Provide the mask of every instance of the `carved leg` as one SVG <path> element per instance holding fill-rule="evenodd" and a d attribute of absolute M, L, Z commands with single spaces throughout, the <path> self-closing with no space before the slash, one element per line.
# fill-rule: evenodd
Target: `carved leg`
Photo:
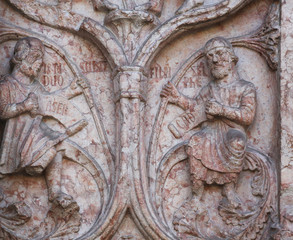
<path fill-rule="evenodd" d="M 173 217 L 173 221 L 174 229 L 180 233 L 192 231 L 192 224 L 197 216 L 203 212 L 203 210 L 201 200 L 203 194 L 204 188 L 204 182 L 201 180 L 196 179 L 195 175 L 191 174 L 192 191 L 193 195 L 191 199 L 191 200 L 185 202 L 175 213 Z"/>
<path fill-rule="evenodd" d="M 176 12 L 176 14 L 181 14 L 188 11 L 201 5 L 204 3 L 204 0 L 185 0 L 185 1 L 181 6 Z"/>
<path fill-rule="evenodd" d="M 234 208 L 238 208 L 241 204 L 241 201 L 238 196 L 235 189 L 235 183 L 233 182 L 229 183 L 227 183 L 223 186 L 223 190 L 222 192 L 223 196 L 227 198 L 228 202 L 229 205 Z"/>
<path fill-rule="evenodd" d="M 46 180 L 48 188 L 49 201 L 55 202 L 65 209 L 69 209 L 71 211 L 76 210 L 80 209 L 79 208 L 75 200 L 71 196 L 67 194 L 62 192 L 61 189 L 62 166 L 63 156 L 62 152 L 58 152 L 55 157 L 47 168 L 46 171 Z"/>
<path fill-rule="evenodd" d="M 199 200 L 201 200 L 203 194 L 204 188 L 204 182 L 201 180 L 196 179 L 195 175 L 193 174 L 191 174 L 192 192 L 195 197 Z"/>
<path fill-rule="evenodd" d="M 61 192 L 61 184 L 62 164 L 62 159 L 63 157 L 61 152 L 58 152 L 55 157 L 47 168 L 46 171 L 46 180 L 48 188 L 49 200 L 52 201 L 57 198 L 57 197 Z"/>
<path fill-rule="evenodd" d="M 32 176 L 34 176 L 42 174 L 42 173 L 55 157 L 57 152 L 55 152 L 57 151 L 53 148 L 49 150 L 44 154 L 36 161 L 30 165 L 25 168 L 26 173 Z"/>

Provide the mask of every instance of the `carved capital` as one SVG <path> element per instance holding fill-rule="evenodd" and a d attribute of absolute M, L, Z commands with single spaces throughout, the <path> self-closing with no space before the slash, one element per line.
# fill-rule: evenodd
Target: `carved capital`
<path fill-rule="evenodd" d="M 144 81 L 145 77 L 144 73 L 142 68 L 138 66 L 122 66 L 118 71 L 118 73 L 115 78 L 116 88 L 117 90 L 115 96 L 115 100 L 118 101 L 122 98 L 138 98 L 143 101 L 145 101 L 145 97 L 143 95 L 142 91 L 141 82 Z"/>

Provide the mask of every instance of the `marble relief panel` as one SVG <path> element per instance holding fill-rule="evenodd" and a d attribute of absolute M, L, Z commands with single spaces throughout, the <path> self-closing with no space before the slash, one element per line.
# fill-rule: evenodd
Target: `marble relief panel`
<path fill-rule="evenodd" d="M 0 239 L 224 239 L 285 239 L 290 231 L 280 216 L 279 204 L 282 150 L 280 143 L 282 125 L 280 69 L 280 2 L 276 0 L 121 0 L 53 0 L 48 1 L 24 0 L 1 0 L 0 5 L 0 76 L 0 124 L 2 142 L 0 156 Z"/>

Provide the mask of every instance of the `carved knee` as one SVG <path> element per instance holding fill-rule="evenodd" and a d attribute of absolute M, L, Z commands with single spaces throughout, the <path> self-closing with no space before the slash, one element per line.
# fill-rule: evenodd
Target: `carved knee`
<path fill-rule="evenodd" d="M 44 169 L 40 166 L 29 166 L 25 168 L 26 173 L 32 176 L 36 176 L 41 175 Z"/>
<path fill-rule="evenodd" d="M 239 131 L 235 129 L 230 129 L 227 133 L 227 134 L 226 138 L 228 143 L 231 148 L 237 151 L 244 151 L 246 146 L 246 138 L 245 134 L 240 131 Z"/>
<path fill-rule="evenodd" d="M 26 167 L 25 168 L 26 173 L 32 176 L 36 176 L 42 174 L 43 172 L 46 168 L 49 165 L 56 155 L 57 152 L 56 151 L 54 148 L 52 148 L 50 149 L 36 161 L 34 162 L 30 165 Z"/>

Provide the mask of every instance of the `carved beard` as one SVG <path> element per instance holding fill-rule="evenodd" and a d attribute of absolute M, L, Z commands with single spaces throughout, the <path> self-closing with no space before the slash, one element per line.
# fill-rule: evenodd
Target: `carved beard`
<path fill-rule="evenodd" d="M 25 75 L 28 77 L 33 78 L 37 77 L 40 71 L 40 65 L 31 64 L 29 63 L 25 60 L 23 60 L 20 66 L 20 71 Z"/>
<path fill-rule="evenodd" d="M 223 64 L 213 64 L 213 66 L 211 66 L 211 72 L 212 76 L 216 79 L 220 79 L 219 80 L 224 78 L 224 77 L 228 76 L 228 75 L 231 71 L 231 64 L 230 66 L 229 62 L 227 62 Z"/>

